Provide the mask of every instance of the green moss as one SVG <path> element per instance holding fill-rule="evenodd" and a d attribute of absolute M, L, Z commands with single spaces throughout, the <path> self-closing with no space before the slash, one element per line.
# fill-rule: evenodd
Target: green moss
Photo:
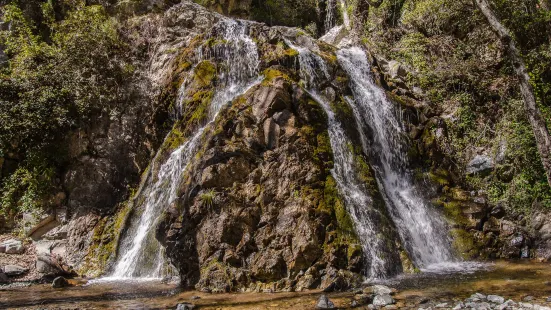
<path fill-rule="evenodd" d="M 480 249 L 476 243 L 472 234 L 463 229 L 452 229 L 451 234 L 453 238 L 453 246 L 461 256 L 465 259 L 469 259 L 473 258 L 473 254 L 478 253 Z"/>
<path fill-rule="evenodd" d="M 354 236 L 351 238 L 355 238 L 355 231 L 353 222 L 349 215 L 344 203 L 342 200 L 338 191 L 336 181 L 330 176 L 328 176 L 325 183 L 324 193 L 324 202 L 323 207 L 324 211 L 331 212 L 336 219 L 340 233 L 349 236 Z"/>
<path fill-rule="evenodd" d="M 263 71 L 263 73 L 264 79 L 262 83 L 263 86 L 267 86 L 271 84 L 275 79 L 280 78 L 284 79 L 286 81 L 291 81 L 291 78 L 286 74 L 281 71 L 271 68 L 269 68 Z"/>
<path fill-rule="evenodd" d="M 108 266 L 109 263 L 115 258 L 121 234 L 126 224 L 129 215 L 132 209 L 130 203 L 125 203 L 120 208 L 118 212 L 112 217 L 105 217 L 101 219 L 95 227 L 93 232 L 91 244 L 88 250 L 83 266 L 78 273 L 93 277 L 96 277 L 102 274 Z"/>
<path fill-rule="evenodd" d="M 195 67 L 194 72 L 194 79 L 195 83 L 201 87 L 207 87 L 211 85 L 216 76 L 216 66 L 211 62 L 206 60 L 201 62 Z"/>
<path fill-rule="evenodd" d="M 450 179 L 449 181 L 450 176 L 448 171 L 444 169 L 440 168 L 437 169 L 428 173 L 429 179 L 433 182 L 441 186 L 449 186 L 450 184 Z"/>

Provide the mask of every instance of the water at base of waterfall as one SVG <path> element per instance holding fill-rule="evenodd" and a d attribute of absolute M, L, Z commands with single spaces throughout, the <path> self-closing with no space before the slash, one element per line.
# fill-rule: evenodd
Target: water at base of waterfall
<path fill-rule="evenodd" d="M 118 258 L 110 275 L 100 280 L 104 282 L 121 280 L 140 281 L 159 280 L 164 277 L 171 275 L 170 266 L 166 259 L 163 248 L 155 237 L 155 229 L 163 211 L 178 198 L 178 189 L 181 179 L 190 161 L 200 148 L 201 138 L 204 132 L 215 119 L 222 107 L 261 81 L 258 72 L 260 62 L 256 45 L 248 35 L 248 29 L 247 22 L 229 19 L 223 19 L 215 26 L 226 43 L 217 45 L 213 50 L 197 49 L 197 63 L 207 59 L 215 59 L 223 63 L 226 70 L 222 70 L 218 78 L 219 84 L 215 91 L 210 107 L 208 123 L 199 128 L 195 132 L 185 143 L 178 147 L 160 167 L 156 176 L 149 175 L 140 193 L 133 201 L 144 201 L 134 207 L 137 215 L 133 218 L 120 244 L 118 251 Z M 183 101 L 185 97 L 185 81 L 178 94 L 179 100 Z M 182 102 L 179 102 L 177 108 L 180 112 Z"/>

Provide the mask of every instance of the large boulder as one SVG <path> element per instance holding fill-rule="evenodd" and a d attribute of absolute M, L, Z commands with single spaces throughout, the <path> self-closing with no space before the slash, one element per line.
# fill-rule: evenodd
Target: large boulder
<path fill-rule="evenodd" d="M 45 278 L 51 278 L 59 276 L 67 276 L 71 277 L 76 276 L 76 272 L 69 266 L 64 263 L 58 256 L 54 255 L 46 255 L 42 254 L 37 256 L 37 259 L 35 265 L 38 272 Z"/>

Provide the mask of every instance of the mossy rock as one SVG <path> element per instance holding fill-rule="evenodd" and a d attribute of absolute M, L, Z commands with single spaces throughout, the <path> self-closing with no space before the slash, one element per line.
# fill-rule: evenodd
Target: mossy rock
<path fill-rule="evenodd" d="M 211 86 L 212 82 L 216 77 L 216 66 L 211 62 L 206 60 L 201 62 L 195 67 L 194 72 L 194 82 L 201 87 L 206 87 Z"/>

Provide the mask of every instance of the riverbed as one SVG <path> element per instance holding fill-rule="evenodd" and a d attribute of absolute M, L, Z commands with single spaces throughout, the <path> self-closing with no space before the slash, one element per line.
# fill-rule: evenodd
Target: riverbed
<path fill-rule="evenodd" d="M 195 291 L 183 291 L 174 284 L 163 284 L 155 281 L 137 282 L 100 282 L 86 285 L 82 282 L 74 282 L 76 286 L 60 289 L 54 289 L 49 285 L 43 284 L 20 287 L 0 288 L 0 309 L 175 309 L 177 304 L 186 302 L 195 304 L 202 309 L 314 309 L 317 300 L 323 292 L 317 290 L 305 292 L 209 294 Z M 452 304 L 467 297 L 476 292 L 500 295 L 508 299 L 519 300 L 532 295 L 534 303 L 551 307 L 551 302 L 546 302 L 547 297 L 551 296 L 551 264 L 526 261 L 497 261 L 483 266 L 477 270 L 459 270 L 446 272 L 425 272 L 413 275 L 406 275 L 383 282 L 399 291 L 394 297 L 397 307 L 416 309 L 445 302 Z M 349 308 L 355 292 L 327 293 L 338 308 Z M 191 299 L 196 295 L 200 299 Z"/>

